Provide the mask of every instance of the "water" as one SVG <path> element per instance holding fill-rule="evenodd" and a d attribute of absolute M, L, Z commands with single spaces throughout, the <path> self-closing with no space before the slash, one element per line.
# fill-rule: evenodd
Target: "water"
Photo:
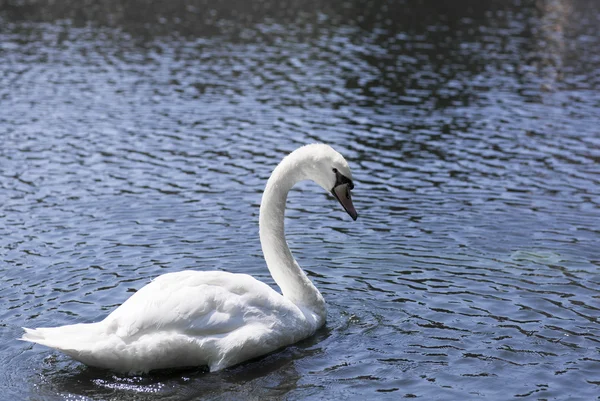
<path fill-rule="evenodd" d="M 600 253 L 600 6 L 593 0 L 498 1 L 410 2 L 242 2 L 122 2 L 107 0 L 88 5 L 78 1 L 0 2 L 0 353 L 0 399 L 168 400 L 215 399 L 441 399 L 600 399 Z M 334 200 L 315 185 L 302 183 L 290 197 L 286 223 L 290 247 L 328 301 L 328 325 L 312 338 L 273 354 L 213 375 L 201 369 L 128 377 L 85 367 L 50 349 L 17 341 L 24 327 L 50 326 L 99 320 L 155 276 L 184 269 L 216 269 L 251 274 L 273 285 L 262 258 L 257 232 L 259 198 L 271 170 L 283 156 L 305 142 L 328 142 L 349 159 L 357 182 L 354 197 L 360 219 L 353 223 Z"/>

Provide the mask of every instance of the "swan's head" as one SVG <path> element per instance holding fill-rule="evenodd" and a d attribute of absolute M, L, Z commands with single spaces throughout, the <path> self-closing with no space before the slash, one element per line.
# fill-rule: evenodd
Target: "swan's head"
<path fill-rule="evenodd" d="M 312 160 L 311 179 L 321 186 L 325 190 L 334 196 L 344 208 L 347 213 L 356 221 L 358 215 L 353 205 L 351 195 L 351 191 L 354 187 L 352 176 L 348 163 L 343 156 L 328 145 L 320 144 L 306 145 L 304 149 Z"/>

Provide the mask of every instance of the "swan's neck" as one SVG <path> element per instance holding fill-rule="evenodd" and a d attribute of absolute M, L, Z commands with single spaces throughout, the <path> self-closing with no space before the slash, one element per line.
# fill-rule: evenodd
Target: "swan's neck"
<path fill-rule="evenodd" d="M 292 153 L 281 162 L 273 172 L 267 183 L 261 202 L 259 223 L 260 227 L 260 238 L 263 252 L 269 271 L 281 290 L 283 295 L 300 307 L 308 308 L 324 321 L 326 312 L 324 299 L 320 293 L 294 259 L 285 239 L 284 222 L 284 215 L 288 191 L 298 182 L 309 178 L 309 172 L 302 165 L 301 161 Z"/>

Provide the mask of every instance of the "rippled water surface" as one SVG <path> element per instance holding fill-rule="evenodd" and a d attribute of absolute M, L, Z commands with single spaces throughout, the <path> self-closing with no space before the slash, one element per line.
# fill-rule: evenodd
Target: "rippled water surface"
<path fill-rule="evenodd" d="M 360 1 L 178 1 L 150 2 L 4 1 L 0 7 L 0 399 L 172 400 L 213 399 L 401 399 L 600 399 L 600 4 L 592 0 L 408 2 Z M 360 218 L 353 223 L 334 200 L 314 184 L 302 183 L 290 196 L 286 221 L 289 246 L 328 301 L 328 324 L 312 338 L 265 357 L 212 375 L 202 370 L 161 372 L 142 377 L 122 376 L 84 366 L 53 350 L 17 341 L 22 328 L 98 321 L 158 274 L 188 269 L 214 269 L 251 274 L 274 285 L 263 262 L 258 235 L 258 207 L 265 182 L 278 160 L 298 146 L 313 142 L 328 142 L 349 159 L 356 181 L 354 196 Z"/>

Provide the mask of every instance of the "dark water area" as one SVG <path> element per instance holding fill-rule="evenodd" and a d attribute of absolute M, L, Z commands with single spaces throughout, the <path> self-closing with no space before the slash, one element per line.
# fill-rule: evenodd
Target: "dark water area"
<path fill-rule="evenodd" d="M 168 1 L 0 1 L 0 400 L 364 399 L 472 400 L 477 399 L 600 400 L 600 3 L 593 0 L 485 1 Z M 296 257 L 328 301 L 328 325 L 311 338 L 257 360 L 212 375 L 201 369 L 129 377 L 86 367 L 51 349 L 18 341 L 24 328 L 98 321 L 158 274 L 188 269 L 246 272 L 274 286 L 263 261 L 258 235 L 258 206 L 267 177 L 282 157 L 303 143 L 327 142 L 349 159 L 356 183 L 354 202 L 360 216 L 355 223 L 315 184 L 303 183 L 289 196 L 286 225 L 288 241 Z"/>

